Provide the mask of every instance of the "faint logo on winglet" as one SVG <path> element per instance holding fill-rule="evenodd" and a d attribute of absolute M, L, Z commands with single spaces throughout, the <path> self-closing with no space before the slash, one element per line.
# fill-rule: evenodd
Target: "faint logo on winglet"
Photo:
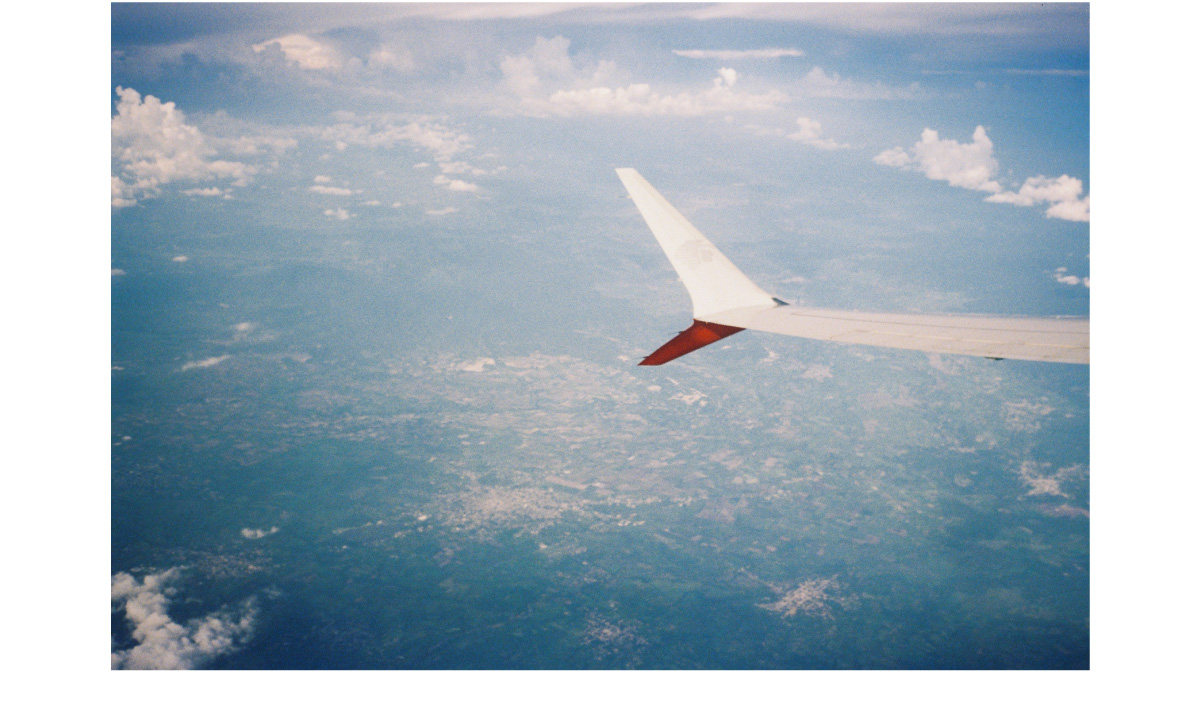
<path fill-rule="evenodd" d="M 711 261 L 715 253 L 713 248 L 705 242 L 696 239 L 692 239 L 679 246 L 674 255 L 674 260 L 678 263 L 682 265 L 691 267 L 707 263 Z"/>

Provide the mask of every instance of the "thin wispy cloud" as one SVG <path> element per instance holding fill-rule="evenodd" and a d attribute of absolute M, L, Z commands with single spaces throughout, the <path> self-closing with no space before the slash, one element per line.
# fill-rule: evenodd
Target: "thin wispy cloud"
<path fill-rule="evenodd" d="M 723 61 L 749 60 L 760 59 L 773 59 L 783 57 L 800 57 L 805 54 L 798 49 L 778 48 L 761 48 L 763 49 L 739 50 L 672 50 L 675 55 L 691 59 L 715 59 Z"/>
<path fill-rule="evenodd" d="M 229 355 L 222 355 L 199 360 L 191 361 L 187 362 L 181 366 L 180 371 L 189 371 L 199 369 L 209 368 L 218 365 L 232 357 Z"/>
<path fill-rule="evenodd" d="M 1003 71 L 1008 74 L 1025 75 L 1050 76 L 1085 77 L 1089 75 L 1089 70 L 1069 69 L 1022 69 L 1010 68 Z"/>
<path fill-rule="evenodd" d="M 195 188 L 181 191 L 181 193 L 187 196 L 208 197 L 214 197 L 231 198 L 232 196 L 228 191 L 217 187 L 209 187 L 207 188 Z"/>
<path fill-rule="evenodd" d="M 917 98 L 923 94 L 919 83 L 913 83 L 906 87 L 891 87 L 880 82 L 868 83 L 845 78 L 835 72 L 827 72 L 820 67 L 813 67 L 798 83 L 799 90 L 805 97 L 852 100 L 907 100 Z"/>
<path fill-rule="evenodd" d="M 330 186 L 323 184 L 315 184 L 309 187 L 308 191 L 314 193 L 326 195 L 343 196 L 347 196 L 355 194 L 357 190 L 352 190 L 347 188 Z"/>

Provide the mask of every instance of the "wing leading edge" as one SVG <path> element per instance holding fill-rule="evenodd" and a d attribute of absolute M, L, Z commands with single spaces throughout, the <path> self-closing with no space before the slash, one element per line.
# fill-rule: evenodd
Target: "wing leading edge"
<path fill-rule="evenodd" d="M 745 329 L 750 329 L 813 339 L 932 352 L 1008 359 L 1089 364 L 1089 319 L 1085 317 L 1019 317 L 963 314 L 951 315 L 889 314 L 793 307 L 773 298 L 751 281 L 677 211 L 634 169 L 615 170 L 687 289 L 693 301 L 693 325 L 643 360 L 641 365 L 659 365 Z"/>

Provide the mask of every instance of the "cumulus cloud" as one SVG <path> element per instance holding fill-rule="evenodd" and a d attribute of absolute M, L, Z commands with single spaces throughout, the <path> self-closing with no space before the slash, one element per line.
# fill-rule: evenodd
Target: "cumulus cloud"
<path fill-rule="evenodd" d="M 114 608 L 123 610 L 125 618 L 132 628 L 132 638 L 137 644 L 127 649 L 115 650 L 111 653 L 111 669 L 190 669 L 202 666 L 216 657 L 233 652 L 250 637 L 256 612 L 253 600 L 245 601 L 236 612 L 221 611 L 181 624 L 174 622 L 168 614 L 170 599 L 178 591 L 171 585 L 181 576 L 178 567 L 163 572 L 145 576 L 141 581 L 127 573 L 121 572 L 112 577 L 111 598 Z"/>
<path fill-rule="evenodd" d="M 758 94 L 732 89 L 739 76 L 733 68 L 721 68 L 711 87 L 704 90 L 669 93 L 655 91 L 647 83 L 634 83 L 622 86 L 610 86 L 611 77 L 616 71 L 616 65 L 610 61 L 602 61 L 587 67 L 577 66 L 568 50 L 570 41 L 558 35 L 550 40 L 540 36 L 524 55 L 506 57 L 501 64 L 506 86 L 519 98 L 521 111 L 534 116 L 620 115 L 633 116 L 692 116 L 717 113 L 770 110 L 787 100 L 786 95 L 776 90 Z"/>
<path fill-rule="evenodd" d="M 213 367 L 229 359 L 231 355 L 222 355 L 220 356 L 194 361 L 190 361 L 186 363 L 181 367 L 180 371 L 188 371 L 198 369 Z"/>
<path fill-rule="evenodd" d="M 1057 282 L 1072 286 L 1081 285 L 1086 288 L 1090 288 L 1090 277 L 1080 277 L 1075 275 L 1069 274 L 1066 267 L 1059 267 L 1051 274 Z"/>
<path fill-rule="evenodd" d="M 252 540 L 257 539 L 261 539 L 279 532 L 279 528 L 277 526 L 273 526 L 269 529 L 249 528 L 244 528 L 239 532 L 243 538 Z"/>
<path fill-rule="evenodd" d="M 1090 196 L 1083 196 L 1083 184 L 1081 180 L 1064 174 L 1056 178 L 1048 178 L 1041 175 L 1027 179 L 1017 192 L 1004 192 L 988 197 L 985 201 L 1001 203 L 1009 203 L 1020 206 L 1032 206 L 1036 204 L 1049 204 L 1045 216 L 1073 221 L 1090 222 Z"/>
<path fill-rule="evenodd" d="M 981 125 L 974 131 L 971 144 L 964 144 L 952 139 L 941 139 L 937 131 L 927 128 L 922 132 L 920 141 L 907 150 L 898 147 L 881 153 L 874 158 L 875 163 L 888 166 L 919 169 L 930 179 L 946 181 L 952 186 L 996 193 L 1002 191 L 1000 184 L 993 178 L 999 167 L 997 161 L 993 156 L 993 144 Z"/>
<path fill-rule="evenodd" d="M 487 170 L 476 167 L 460 157 L 475 147 L 469 135 L 423 118 L 413 118 L 387 114 L 359 115 L 352 112 L 341 111 L 334 114 L 337 123 L 317 131 L 318 139 L 333 142 L 340 151 L 355 146 L 387 149 L 405 145 L 430 153 L 441 169 L 441 173 L 431 181 L 452 191 L 474 192 L 480 189 L 478 185 L 463 180 L 448 178 L 448 174 L 488 175 L 503 171 L 504 167 Z M 315 179 L 310 191 L 325 194 L 346 194 L 350 191 L 327 186 L 332 179 L 323 175 Z M 415 170 L 431 166 L 428 161 L 414 164 Z"/>
<path fill-rule="evenodd" d="M 337 144 L 342 149 L 354 145 L 370 148 L 391 148 L 398 145 L 410 145 L 429 152 L 439 161 L 450 161 L 457 155 L 474 147 L 470 137 L 437 123 L 386 115 L 361 115 L 343 111 L 335 113 L 336 124 L 323 128 L 319 131 L 319 138 Z"/>
<path fill-rule="evenodd" d="M 262 53 L 271 50 L 282 53 L 285 61 L 307 70 L 324 70 L 341 68 L 344 61 L 336 49 L 329 45 L 302 34 L 289 34 L 251 46 L 256 53 Z"/>
<path fill-rule="evenodd" d="M 801 51 L 796 49 L 774 48 L 764 48 L 748 50 L 673 50 L 673 54 L 690 59 L 714 59 L 724 61 L 746 60 L 753 59 L 770 59 L 782 57 L 799 57 L 805 54 Z"/>
<path fill-rule="evenodd" d="M 172 258 L 172 262 L 185 263 L 190 259 L 185 255 L 179 255 Z"/>
<path fill-rule="evenodd" d="M 457 212 L 459 210 L 454 207 L 446 207 L 439 209 L 427 209 L 425 212 L 426 215 L 435 216 L 442 216 Z"/>
<path fill-rule="evenodd" d="M 940 138 L 937 131 L 927 128 L 923 130 L 920 141 L 907 149 L 897 147 L 883 151 L 874 157 L 874 162 L 884 166 L 918 170 L 931 179 L 945 181 L 950 185 L 990 193 L 984 201 L 1027 206 L 1047 203 L 1046 217 L 1085 222 L 1090 220 L 1090 196 L 1084 196 L 1082 180 L 1065 175 L 1053 179 L 1042 176 L 1028 178 L 1017 191 L 1005 191 L 995 177 L 1000 167 L 993 154 L 994 145 L 982 126 L 977 126 L 969 144 Z"/>
<path fill-rule="evenodd" d="M 340 207 L 336 209 L 328 209 L 324 210 L 323 215 L 339 221 L 346 221 L 358 215 L 351 213 L 343 208 Z"/>
<path fill-rule="evenodd" d="M 845 148 L 849 146 L 822 136 L 822 128 L 819 122 L 808 117 L 800 116 L 796 121 L 798 128 L 795 132 L 787 134 L 787 138 L 821 149 L 829 150 Z"/>
<path fill-rule="evenodd" d="M 479 185 L 459 179 L 453 179 L 449 178 L 444 175 L 439 175 L 433 180 L 436 185 L 444 186 L 447 190 L 462 192 L 475 192 L 479 191 Z"/>
<path fill-rule="evenodd" d="M 483 357 L 472 362 L 467 361 L 457 364 L 458 369 L 465 372 L 480 373 L 484 371 L 486 367 L 495 365 L 496 363 L 494 359 L 487 357 Z"/>
<path fill-rule="evenodd" d="M 151 95 L 142 96 L 131 88 L 117 87 L 117 112 L 111 119 L 111 154 L 113 169 L 111 177 L 111 205 L 115 208 L 134 206 L 139 200 L 160 195 L 163 184 L 184 181 L 204 181 L 216 178 L 231 180 L 234 186 L 244 186 L 256 171 L 254 167 L 244 163 L 215 159 L 216 152 L 205 135 L 195 126 L 188 124 L 183 113 L 171 102 L 164 102 Z"/>

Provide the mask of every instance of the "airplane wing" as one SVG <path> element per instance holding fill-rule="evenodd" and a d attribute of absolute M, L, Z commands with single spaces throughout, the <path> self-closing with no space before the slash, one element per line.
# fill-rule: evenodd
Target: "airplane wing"
<path fill-rule="evenodd" d="M 659 365 L 740 331 L 749 329 L 814 339 L 941 353 L 959 354 L 994 358 L 1089 364 L 1089 319 L 1085 317 L 1017 317 L 963 314 L 955 315 L 931 315 L 872 313 L 790 306 L 762 290 L 739 270 L 634 169 L 622 168 L 616 172 L 683 282 L 693 302 L 693 325 L 641 361 L 641 365 Z"/>

